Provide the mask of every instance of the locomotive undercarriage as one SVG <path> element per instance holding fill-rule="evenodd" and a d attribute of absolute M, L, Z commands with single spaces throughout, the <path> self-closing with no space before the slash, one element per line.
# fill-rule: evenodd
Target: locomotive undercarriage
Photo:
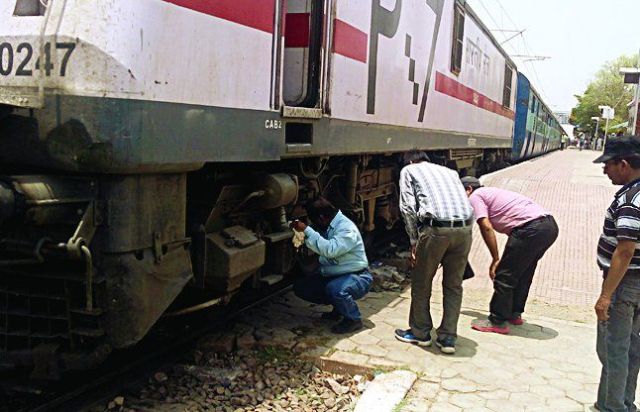
<path fill-rule="evenodd" d="M 173 202 L 174 198 L 185 197 L 186 175 L 97 177 L 91 178 L 33 175 L 2 177 L 0 237 L 0 366 L 4 370 L 27 367 L 35 378 L 56 378 L 61 371 L 92 368 L 103 361 L 113 349 L 130 345 L 142 338 L 191 277 L 191 269 L 188 249 L 189 241 L 184 235 L 184 202 Z"/>
<path fill-rule="evenodd" d="M 165 311 L 180 311 L 179 305 L 198 305 L 204 297 L 225 302 L 244 288 L 254 289 L 290 279 L 299 256 L 293 248 L 288 220 L 305 217 L 304 203 L 318 194 L 324 195 L 359 225 L 366 241 L 377 228 L 391 229 L 399 220 L 398 197 L 399 154 L 292 159 L 274 163 L 238 164 L 210 164 L 198 171 L 189 173 L 134 175 L 100 175 L 85 177 L 58 175 L 3 176 L 0 180 L 0 369 L 27 368 L 35 378 L 54 378 L 64 371 L 92 368 L 106 359 L 113 349 L 125 348 L 138 342 Z M 442 151 L 431 154 L 435 161 L 470 170 L 483 167 L 483 151 L 457 153 Z"/>

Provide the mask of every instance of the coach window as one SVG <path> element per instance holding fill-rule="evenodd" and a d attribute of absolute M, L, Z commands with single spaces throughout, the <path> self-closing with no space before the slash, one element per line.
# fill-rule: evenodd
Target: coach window
<path fill-rule="evenodd" d="M 510 108 L 512 88 L 512 83 L 513 71 L 509 65 L 505 64 L 504 88 L 503 89 L 503 100 L 502 105 L 507 108 Z"/>
<path fill-rule="evenodd" d="M 463 9 L 459 6 L 456 6 L 454 10 L 453 37 L 452 41 L 451 64 L 451 73 L 459 74 L 461 70 L 464 39 L 464 26 L 465 18 Z"/>
<path fill-rule="evenodd" d="M 534 111 L 535 101 L 535 97 L 532 96 L 531 98 L 530 107 L 530 112 L 533 113 Z"/>
<path fill-rule="evenodd" d="M 13 15 L 16 16 L 44 16 L 44 15 L 48 1 L 40 0 L 17 0 Z"/>

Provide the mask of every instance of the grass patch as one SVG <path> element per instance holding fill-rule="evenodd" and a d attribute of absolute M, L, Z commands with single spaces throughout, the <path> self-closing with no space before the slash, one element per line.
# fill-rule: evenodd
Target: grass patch
<path fill-rule="evenodd" d="M 264 347 L 257 351 L 256 355 L 258 359 L 261 363 L 266 363 L 289 362 L 293 360 L 291 351 L 281 347 L 267 346 L 269 347 Z"/>
<path fill-rule="evenodd" d="M 392 412 L 402 412 L 406 407 L 409 403 L 410 402 L 406 399 L 408 398 L 405 398 L 393 408 Z"/>

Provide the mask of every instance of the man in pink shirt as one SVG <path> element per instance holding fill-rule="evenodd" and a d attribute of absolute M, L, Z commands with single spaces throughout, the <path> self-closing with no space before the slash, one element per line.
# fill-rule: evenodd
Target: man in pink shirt
<path fill-rule="evenodd" d="M 550 213 L 530 199 L 517 193 L 493 187 L 483 187 L 477 178 L 468 176 L 461 179 L 466 190 L 484 241 L 493 257 L 489 270 L 489 275 L 494 282 L 494 292 L 490 305 L 490 315 L 487 321 L 477 321 L 472 324 L 472 328 L 481 331 L 509 334 L 509 323 L 520 326 L 523 322 L 521 316 L 523 312 L 537 264 L 547 250 L 555 241 L 558 235 L 558 226 Z M 501 258 L 500 256 L 494 231 L 508 235 L 508 240 Z"/>

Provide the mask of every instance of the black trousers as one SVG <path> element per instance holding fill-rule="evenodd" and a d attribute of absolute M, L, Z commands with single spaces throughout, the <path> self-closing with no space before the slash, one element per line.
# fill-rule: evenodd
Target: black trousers
<path fill-rule="evenodd" d="M 558 237 L 558 227 L 553 216 L 545 216 L 529 222 L 513 230 L 509 236 L 506 246 L 496 272 L 496 276 L 494 280 L 494 292 L 490 305 L 490 313 L 489 320 L 495 324 L 502 324 L 509 319 L 517 318 L 524 310 L 535 271 L 539 260 Z"/>

